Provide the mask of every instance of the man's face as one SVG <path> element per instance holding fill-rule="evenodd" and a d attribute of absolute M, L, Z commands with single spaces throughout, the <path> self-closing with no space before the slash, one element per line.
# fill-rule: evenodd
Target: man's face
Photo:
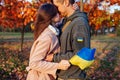
<path fill-rule="evenodd" d="M 57 6 L 59 11 L 62 16 L 66 16 L 66 9 L 65 5 L 59 2 L 56 1 L 58 0 L 53 0 L 53 3 Z"/>

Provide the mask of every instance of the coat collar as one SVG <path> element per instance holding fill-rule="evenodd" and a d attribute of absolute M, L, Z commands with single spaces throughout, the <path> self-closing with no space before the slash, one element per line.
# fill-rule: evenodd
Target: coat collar
<path fill-rule="evenodd" d="M 48 27 L 55 35 L 59 35 L 60 32 L 59 31 L 56 27 L 54 27 L 51 25 L 48 26 Z"/>

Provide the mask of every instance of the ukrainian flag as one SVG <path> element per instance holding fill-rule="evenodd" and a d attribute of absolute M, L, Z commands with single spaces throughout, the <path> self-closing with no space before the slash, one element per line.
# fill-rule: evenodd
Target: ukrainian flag
<path fill-rule="evenodd" d="M 94 60 L 94 56 L 96 49 L 95 48 L 91 49 L 84 47 L 86 48 L 83 48 L 79 51 L 78 51 L 76 55 L 75 55 L 69 60 L 72 65 L 74 65 L 79 66 L 82 70 L 88 67 L 93 63 L 95 59 Z"/>

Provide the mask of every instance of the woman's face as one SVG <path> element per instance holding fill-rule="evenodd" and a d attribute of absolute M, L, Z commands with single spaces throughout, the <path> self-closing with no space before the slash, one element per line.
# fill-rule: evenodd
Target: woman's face
<path fill-rule="evenodd" d="M 52 19 L 54 23 L 55 21 L 55 23 L 60 21 L 60 16 L 58 12 L 57 15 Z"/>

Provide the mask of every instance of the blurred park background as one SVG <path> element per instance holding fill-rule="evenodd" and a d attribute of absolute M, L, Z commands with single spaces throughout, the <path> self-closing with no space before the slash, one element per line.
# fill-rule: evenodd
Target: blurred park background
<path fill-rule="evenodd" d="M 25 69 L 28 64 L 30 50 L 33 43 L 33 33 L 34 25 L 33 25 L 38 7 L 42 4 L 46 2 L 50 4 L 52 0 L 0 0 L 0 80 L 25 80 L 26 78 L 27 72 Z M 94 64 L 89 67 L 86 71 L 88 76 L 87 80 L 119 80 L 120 78 L 120 28 L 120 0 L 78 0 L 80 1 L 76 3 L 79 5 L 81 11 L 87 12 L 89 18 L 89 22 L 91 30 L 91 48 L 96 48 L 97 50 L 95 56 L 95 60 Z"/>

